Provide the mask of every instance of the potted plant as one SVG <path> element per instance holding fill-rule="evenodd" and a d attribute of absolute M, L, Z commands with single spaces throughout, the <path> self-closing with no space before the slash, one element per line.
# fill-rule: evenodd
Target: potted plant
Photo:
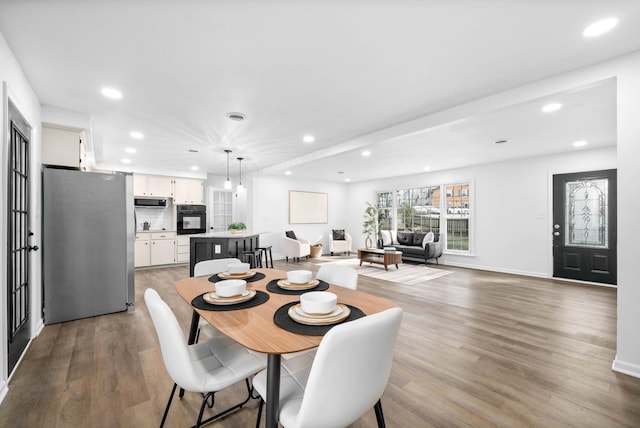
<path fill-rule="evenodd" d="M 246 226 L 244 223 L 240 222 L 233 222 L 228 225 L 228 229 L 230 232 L 235 234 L 240 233 L 245 230 L 246 230 Z"/>
<path fill-rule="evenodd" d="M 373 248 L 372 234 L 377 240 L 379 226 L 378 211 L 377 207 L 371 203 L 367 202 L 367 206 L 364 213 L 363 227 L 363 231 L 367 236 L 365 240 L 365 244 L 366 248 Z"/>

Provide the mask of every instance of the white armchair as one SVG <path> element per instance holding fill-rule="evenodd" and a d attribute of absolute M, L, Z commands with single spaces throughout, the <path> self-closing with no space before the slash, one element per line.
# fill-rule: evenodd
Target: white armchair
<path fill-rule="evenodd" d="M 351 235 L 343 230 L 333 230 L 329 235 L 329 246 L 330 254 L 334 256 L 334 252 L 343 252 L 349 255 L 352 250 L 352 239 Z M 343 234 L 345 239 L 334 239 L 339 237 Z"/>
<path fill-rule="evenodd" d="M 310 243 L 307 239 L 301 238 L 296 237 L 292 231 L 290 231 L 285 233 L 289 236 L 283 236 L 283 247 L 286 260 L 287 262 L 290 256 L 295 260 L 299 261 L 300 257 L 308 257 L 310 254 Z"/>

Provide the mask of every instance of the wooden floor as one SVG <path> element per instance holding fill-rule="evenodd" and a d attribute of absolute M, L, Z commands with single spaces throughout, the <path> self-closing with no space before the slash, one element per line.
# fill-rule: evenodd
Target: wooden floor
<path fill-rule="evenodd" d="M 454 274 L 410 286 L 359 276 L 359 289 L 391 299 L 405 310 L 397 345 L 394 366 L 382 400 L 388 427 L 640 427 L 640 380 L 611 371 L 616 345 L 616 289 L 612 289 L 510 275 L 438 266 L 442 269 L 456 270 Z M 0 427 L 158 427 L 172 383 L 164 368 L 153 327 L 141 295 L 148 286 L 157 289 L 174 310 L 186 333 L 189 325 L 191 308 L 175 294 L 174 281 L 189 274 L 186 266 L 136 271 L 136 310 L 48 326 L 35 339 L 10 383 L 8 394 L 0 407 Z M 173 401 L 167 427 L 187 427 L 194 423 L 201 397 L 188 392 L 182 400 Z M 253 401 L 244 408 L 209 426 L 236 428 L 254 426 L 258 402 Z M 226 405 L 244 393 L 241 384 L 217 394 L 216 407 Z M 302 268 L 317 270 L 316 259 L 299 263 L 276 262 L 276 267 L 287 270 Z M 375 416 L 372 410 L 352 427 L 375 427 Z"/>

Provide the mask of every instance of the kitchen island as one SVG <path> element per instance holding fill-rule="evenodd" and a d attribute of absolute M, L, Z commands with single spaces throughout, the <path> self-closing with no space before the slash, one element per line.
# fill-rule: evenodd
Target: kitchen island
<path fill-rule="evenodd" d="M 190 235 L 190 256 L 189 260 L 190 276 L 193 276 L 195 264 L 201 261 L 206 260 L 225 258 L 236 258 L 243 260 L 242 253 L 246 251 L 255 251 L 259 244 L 259 237 L 260 233 L 244 231 L 238 233 L 224 232 L 216 232 L 201 234 Z"/>

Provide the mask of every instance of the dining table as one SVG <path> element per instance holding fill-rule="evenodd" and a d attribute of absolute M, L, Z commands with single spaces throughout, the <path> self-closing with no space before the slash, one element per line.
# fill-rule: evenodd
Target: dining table
<path fill-rule="evenodd" d="M 189 345 L 195 342 L 200 318 L 204 319 L 218 330 L 238 343 L 253 351 L 267 354 L 266 428 L 276 428 L 278 423 L 281 355 L 313 349 L 321 343 L 322 334 L 332 327 L 327 325 L 322 333 L 304 331 L 304 325 L 300 325 L 302 333 L 283 328 L 283 310 L 299 301 L 301 292 L 282 291 L 273 285 L 287 278 L 287 272 L 279 269 L 252 269 L 253 277 L 247 279 L 247 289 L 255 290 L 257 294 L 251 307 L 235 308 L 230 305 L 225 308 L 218 307 L 214 308 L 201 304 L 202 296 L 213 291 L 215 282 L 221 279 L 216 275 L 208 275 L 184 278 L 177 281 L 175 286 L 178 293 L 193 309 L 188 341 Z M 325 283 L 323 289 L 336 294 L 338 303 L 352 307 L 352 315 L 343 322 L 348 322 L 354 314 L 368 315 L 398 306 L 391 301 L 369 293 Z M 291 320 L 284 320 L 290 323 L 296 323 Z"/>

